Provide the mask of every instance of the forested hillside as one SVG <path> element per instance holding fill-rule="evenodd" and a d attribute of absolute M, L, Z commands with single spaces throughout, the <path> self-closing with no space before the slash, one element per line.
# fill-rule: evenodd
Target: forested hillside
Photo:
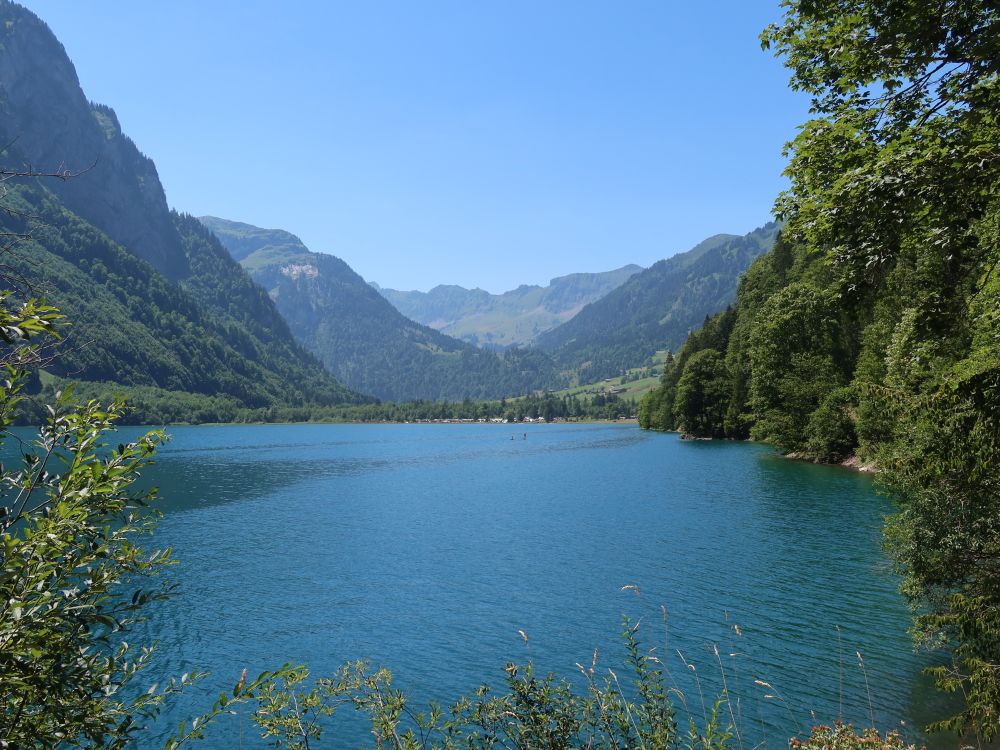
<path fill-rule="evenodd" d="M 541 334 L 569 320 L 586 305 L 599 299 L 643 269 L 639 266 L 632 264 L 611 271 L 600 273 L 576 273 L 552 279 L 547 286 L 523 285 L 502 294 L 492 294 L 481 289 L 468 289 L 453 285 L 439 285 L 427 292 L 401 291 L 373 286 L 406 316 L 449 335 L 482 347 L 499 349 L 530 344 Z"/>
<path fill-rule="evenodd" d="M 656 351 L 664 349 L 676 350 L 684 341 L 690 331 L 700 325 L 707 316 L 723 310 L 733 299 L 739 277 L 756 257 L 771 247 L 778 225 L 770 223 L 742 237 L 722 234 L 707 239 L 689 251 L 671 256 L 636 274 L 621 286 L 585 308 L 568 322 L 538 337 L 538 347 L 552 355 L 563 369 L 580 370 L 581 382 L 592 382 L 641 365 Z"/>
<path fill-rule="evenodd" d="M 0 3 L 0 137 L 5 163 L 23 171 L 70 172 L 69 179 L 22 183 L 5 194 L 0 230 L 19 242 L 5 260 L 6 273 L 24 292 L 44 296 L 74 322 L 48 374 L 101 383 L 104 392 L 137 385 L 147 389 L 149 408 L 160 399 L 172 403 L 171 412 L 147 411 L 147 419 L 224 419 L 238 408 L 277 405 L 328 405 L 360 399 L 327 374 L 316 359 L 295 343 L 273 304 L 197 221 L 169 210 L 154 166 L 121 131 L 113 110 L 86 101 L 66 53 L 45 25 L 28 11 L 11 3 Z"/>
<path fill-rule="evenodd" d="M 500 398 L 558 386 L 561 382 L 549 357 L 538 351 L 511 349 L 499 355 L 458 340 L 406 318 L 342 260 L 330 254 L 311 252 L 296 236 L 282 230 L 269 230 L 213 217 L 201 217 L 203 224 L 215 233 L 259 285 L 270 294 L 297 339 L 320 358 L 328 370 L 356 390 L 390 400 L 451 400 Z"/>
<path fill-rule="evenodd" d="M 995 571 L 1000 570 L 1000 152 L 1000 16 L 994 3 L 964 2 L 892 4 L 869 0 L 850 13 L 834 2 L 789 3 L 785 21 L 763 35 L 793 70 L 793 84 L 811 94 L 816 115 L 791 144 L 790 189 L 776 204 L 787 225 L 774 250 L 757 261 L 741 282 L 735 307 L 713 319 L 690 338 L 664 373 L 661 388 L 644 399 L 639 416 L 644 427 L 681 430 L 699 436 L 759 439 L 816 461 L 838 461 L 855 454 L 878 465 L 880 479 L 899 501 L 900 512 L 888 522 L 889 548 L 904 575 L 904 590 L 919 608 L 916 629 L 922 640 L 950 645 L 956 663 L 934 671 L 941 686 L 964 696 L 964 710 L 941 726 L 992 736 L 1000 729 L 1000 585 Z"/>

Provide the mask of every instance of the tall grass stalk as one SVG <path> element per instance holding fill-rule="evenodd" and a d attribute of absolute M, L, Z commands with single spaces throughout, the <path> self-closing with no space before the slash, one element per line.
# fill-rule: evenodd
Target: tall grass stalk
<path fill-rule="evenodd" d="M 872 729 L 876 727 L 874 715 L 872 696 L 867 673 L 862 655 L 858 650 L 856 654 L 858 658 L 860 668 L 864 677 L 865 684 L 868 701 L 871 725 Z"/>
<path fill-rule="evenodd" d="M 807 735 L 784 695 L 765 679 L 754 675 L 753 656 L 744 650 L 728 652 L 735 664 L 727 669 L 718 643 L 705 643 L 715 660 L 721 687 L 710 707 L 698 667 L 679 648 L 673 651 L 690 674 L 701 701 L 701 717 L 693 716 L 682 686 L 675 681 L 667 659 L 658 657 L 655 649 L 642 650 L 638 636 L 639 626 L 623 618 L 624 663 L 630 675 L 615 668 L 599 667 L 599 651 L 595 648 L 590 666 L 575 664 L 583 678 L 582 689 L 551 675 L 537 676 L 532 665 L 507 664 L 503 689 L 497 692 L 485 685 L 445 708 L 432 703 L 426 712 L 414 712 L 403 692 L 393 687 L 391 673 L 362 662 L 346 665 L 331 676 L 307 684 L 308 669 L 291 666 L 246 685 L 244 674 L 232 698 L 222 698 L 214 710 L 217 716 L 238 702 L 256 705 L 249 717 L 272 746 L 296 750 L 316 750 L 323 746 L 344 746 L 346 737 L 324 737 L 336 726 L 335 715 L 348 709 L 367 718 L 375 746 L 382 750 L 566 750 L 573 748 L 620 750 L 746 750 L 749 741 L 744 722 L 738 657 L 750 658 L 753 684 L 767 691 L 755 703 L 761 708 L 768 700 L 781 703 L 799 734 L 791 741 L 792 748 L 862 750 L 882 736 L 871 726 L 860 736 L 837 720 L 835 728 L 816 726 Z M 874 703 L 864 660 L 858 651 L 858 662 L 865 680 L 871 725 L 875 724 Z M 663 649 L 670 649 L 668 611 L 662 606 Z M 889 734 L 878 747 L 905 750 L 897 735 Z M 768 747 L 764 712 L 760 713 L 763 738 L 749 750 Z M 189 732 L 178 745 L 200 736 L 205 723 L 199 719 L 197 736 Z M 735 624 L 731 630 L 742 640 L 745 634 Z M 517 633 L 526 648 L 529 641 L 522 630 Z M 239 742 L 243 746 L 243 723 L 240 717 Z M 845 745 L 825 745 L 831 738 Z M 842 686 L 845 672 L 841 664 L 839 678 Z M 843 712 L 843 693 L 841 688 L 839 710 Z M 679 725 L 674 712 L 683 711 Z"/>

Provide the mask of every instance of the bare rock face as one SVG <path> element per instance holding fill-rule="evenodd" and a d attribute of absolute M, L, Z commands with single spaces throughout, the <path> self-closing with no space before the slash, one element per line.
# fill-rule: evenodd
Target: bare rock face
<path fill-rule="evenodd" d="M 26 9 L 14 3 L 0 0 L 0 145 L 7 147 L 1 157 L 5 166 L 12 168 L 28 167 L 45 172 L 63 171 L 84 173 L 62 183 L 51 181 L 45 183 L 69 209 L 107 233 L 110 237 L 144 259 L 169 278 L 177 280 L 188 273 L 188 263 L 172 220 L 155 166 L 124 133 L 112 108 L 90 103 L 81 89 L 76 72 L 62 45 L 43 22 Z"/>
<path fill-rule="evenodd" d="M 302 276 L 311 279 L 319 277 L 319 270 L 315 265 L 308 263 L 293 263 L 280 268 L 280 272 L 284 275 L 294 280 Z"/>

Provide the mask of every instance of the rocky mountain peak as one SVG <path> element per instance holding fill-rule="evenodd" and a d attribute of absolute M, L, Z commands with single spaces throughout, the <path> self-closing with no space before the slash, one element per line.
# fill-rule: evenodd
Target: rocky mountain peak
<path fill-rule="evenodd" d="M 188 273 L 187 261 L 171 217 L 155 166 L 123 132 L 117 116 L 110 107 L 90 103 L 82 91 L 73 62 L 46 24 L 25 8 L 8 0 L 0 0 L 0 142 L 7 147 L 2 157 L 7 167 L 29 167 L 43 172 L 64 171 L 81 174 L 67 181 L 46 184 L 74 213 L 103 228 L 112 239 L 128 247 L 170 278 L 178 279 Z M 93 201 L 94 194 L 102 194 L 103 200 Z"/>

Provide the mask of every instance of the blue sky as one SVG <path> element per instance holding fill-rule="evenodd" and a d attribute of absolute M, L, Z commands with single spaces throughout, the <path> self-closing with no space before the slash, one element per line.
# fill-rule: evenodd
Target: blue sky
<path fill-rule="evenodd" d="M 393 288 L 425 290 L 440 282 L 499 291 L 577 271 L 605 270 L 632 262 L 647 266 L 718 232 L 744 233 L 768 220 L 775 194 L 783 188 L 781 149 L 807 115 L 808 100 L 787 88 L 788 72 L 758 44 L 759 30 L 780 16 L 777 0 L 682 3 L 671 0 L 615 2 L 276 2 L 208 0 L 153 3 L 118 0 L 25 0 L 65 44 L 88 98 L 114 107 L 125 130 L 156 163 L 172 207 L 197 215 L 208 214 L 296 232 L 313 250 L 336 253 L 367 279 Z"/>

